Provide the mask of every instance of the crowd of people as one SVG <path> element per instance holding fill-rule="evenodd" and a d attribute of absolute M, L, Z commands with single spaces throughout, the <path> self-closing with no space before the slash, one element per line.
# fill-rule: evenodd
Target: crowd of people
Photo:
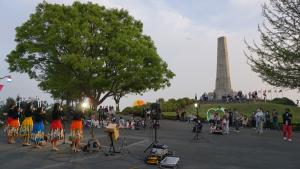
<path fill-rule="evenodd" d="M 6 113 L 7 119 L 4 131 L 6 132 L 8 144 L 16 144 L 16 138 L 21 137 L 23 138 L 23 146 L 31 146 L 32 143 L 34 148 L 40 148 L 50 142 L 52 146 L 52 151 L 59 151 L 57 142 L 62 140 L 67 136 L 65 131 L 69 130 L 68 140 L 71 141 L 72 151 L 77 152 L 81 151 L 80 142 L 83 136 L 83 131 L 84 127 L 91 127 L 104 128 L 111 123 L 117 124 L 119 128 L 137 130 L 146 128 L 146 126 L 153 127 L 153 124 L 149 123 L 146 118 L 137 118 L 133 116 L 129 119 L 117 118 L 114 113 L 114 108 L 111 106 L 100 107 L 98 111 L 99 115 L 97 119 L 96 113 L 90 115 L 87 119 L 83 110 L 79 110 L 70 109 L 67 114 L 71 116 L 71 122 L 68 128 L 65 123 L 66 119 L 65 113 L 59 103 L 55 103 L 52 111 L 49 130 L 45 130 L 46 114 L 44 108 L 42 107 L 35 108 L 31 102 L 26 104 L 25 109 L 22 109 L 14 103 L 12 103 Z M 159 122 L 155 124 L 159 126 Z"/>
<path fill-rule="evenodd" d="M 62 124 L 62 122 L 64 115 L 62 108 L 59 103 L 54 104 L 53 110 L 51 114 L 51 121 L 49 131 L 49 133 L 45 133 L 45 125 L 44 125 L 46 113 L 43 107 L 34 108 L 33 104 L 30 102 L 26 104 L 24 111 L 18 106 L 15 103 L 11 104 L 6 114 L 7 116 L 7 123 L 5 129 L 7 136 L 7 140 L 8 144 L 16 144 L 15 138 L 20 136 L 24 138 L 23 146 L 30 146 L 33 142 L 35 148 L 39 148 L 42 146 L 47 144 L 47 141 L 50 141 L 52 145 L 52 150 L 58 151 L 57 142 L 65 137 L 64 127 Z M 83 135 L 83 126 L 82 122 L 83 116 L 83 111 L 77 110 L 70 110 L 69 114 L 72 114 L 72 121 L 69 128 L 70 132 L 69 139 L 72 143 L 72 150 L 76 152 L 80 150 L 80 141 Z"/>
<path fill-rule="evenodd" d="M 225 114 L 221 117 L 219 113 L 215 112 L 211 114 L 209 118 L 210 130 L 211 133 L 216 134 L 229 134 L 229 127 L 232 126 L 236 132 L 240 132 L 240 127 L 251 127 L 255 129 L 257 133 L 261 134 L 266 130 L 272 130 L 270 129 L 280 130 L 279 119 L 279 113 L 274 109 L 271 114 L 269 111 L 263 111 L 263 109 L 259 108 L 255 113 L 254 111 L 250 119 L 245 115 L 240 114 L 235 108 L 233 111 L 229 110 L 225 110 Z M 289 109 L 286 109 L 284 114 L 283 112 L 282 117 L 282 124 L 283 136 L 284 140 L 292 141 L 292 114 L 291 114 Z"/>
<path fill-rule="evenodd" d="M 88 128 L 92 126 L 96 128 L 104 128 L 110 123 L 114 123 L 119 125 L 117 126 L 121 129 L 127 129 L 138 130 L 144 128 L 146 128 L 147 124 L 146 123 L 146 119 L 142 118 L 136 118 L 132 117 L 129 119 L 125 119 L 122 117 L 118 118 L 114 115 L 110 115 L 105 118 L 98 119 L 93 117 L 93 116 L 89 119 L 84 120 L 84 126 Z"/>
<path fill-rule="evenodd" d="M 252 122 L 252 127 L 255 127 L 257 131 L 257 133 L 263 133 L 264 129 L 266 130 L 270 130 L 272 128 L 278 130 L 280 130 L 279 121 L 278 122 L 279 116 L 278 112 L 274 109 L 272 112 L 272 114 L 269 113 L 269 111 L 264 111 L 261 109 L 259 109 L 255 112 L 253 112 L 252 117 L 251 124 Z M 292 141 L 291 137 L 292 135 L 292 114 L 291 114 L 289 109 L 286 109 L 284 114 L 282 114 L 282 127 L 284 138 L 284 140 Z"/>
<path fill-rule="evenodd" d="M 23 140 L 23 146 L 29 146 L 33 143 L 34 148 L 39 148 L 47 144 L 48 140 L 52 145 L 52 150 L 58 151 L 57 142 L 65 138 L 67 129 L 66 125 L 61 124 L 65 116 L 62 108 L 59 103 L 55 103 L 51 115 L 51 121 L 49 130 L 46 130 L 44 125 L 46 113 L 43 107 L 35 108 L 31 102 L 30 102 L 22 109 L 14 103 L 11 104 L 6 114 L 7 116 L 5 131 L 7 135 L 7 142 L 10 144 L 16 144 L 15 138 L 22 136 Z M 68 138 L 71 142 L 72 151 L 76 152 L 80 151 L 80 142 L 83 136 L 83 127 L 92 127 L 103 128 L 112 123 L 118 124 L 119 129 L 120 128 L 135 130 L 146 128 L 147 126 L 151 128 L 155 127 L 159 127 L 159 123 L 153 121 L 148 114 L 143 118 L 137 118 L 133 116 L 129 119 L 124 119 L 123 117 L 117 118 L 114 113 L 114 107 L 100 107 L 98 119 L 95 114 L 92 114 L 89 119 L 85 119 L 84 112 L 83 110 L 76 110 L 70 109 L 68 113 L 72 118 L 69 128 L 69 134 Z M 240 127 L 252 127 L 256 129 L 257 133 L 262 134 L 266 130 L 275 129 L 280 131 L 279 118 L 279 113 L 274 109 L 271 113 L 260 108 L 253 112 L 250 118 L 239 113 L 236 109 L 230 110 L 225 110 L 224 114 L 215 112 L 211 114 L 209 118 L 210 132 L 214 134 L 229 134 L 231 126 L 235 132 L 240 132 Z M 287 108 L 285 112 L 282 116 L 282 122 L 283 136 L 284 140 L 292 141 L 292 115 Z M 202 122 L 195 116 L 191 117 L 187 116 L 192 121 L 196 121 L 197 123 L 193 130 L 199 132 L 202 128 Z M 177 119 L 186 119 L 186 111 L 178 111 L 177 115 Z"/>
<path fill-rule="evenodd" d="M 251 91 L 247 93 L 243 93 L 242 91 L 240 91 L 230 94 L 224 94 L 222 97 L 221 101 L 224 102 L 240 102 L 251 101 L 255 101 L 259 99 L 260 98 L 262 99 L 265 100 L 267 96 L 265 90 L 262 94 L 261 97 L 259 97 L 258 92 L 256 91 Z M 216 101 L 216 96 L 214 92 L 209 93 L 205 92 L 204 92 L 199 99 L 199 101 L 207 102 L 211 102 Z"/>

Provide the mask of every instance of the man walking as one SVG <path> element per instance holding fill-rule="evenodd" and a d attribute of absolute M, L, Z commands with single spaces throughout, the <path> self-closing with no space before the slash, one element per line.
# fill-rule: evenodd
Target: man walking
<path fill-rule="evenodd" d="M 284 140 L 292 141 L 291 137 L 292 135 L 292 114 L 291 114 L 289 109 L 286 109 L 286 112 L 284 113 L 282 117 L 283 121 L 283 134 Z"/>

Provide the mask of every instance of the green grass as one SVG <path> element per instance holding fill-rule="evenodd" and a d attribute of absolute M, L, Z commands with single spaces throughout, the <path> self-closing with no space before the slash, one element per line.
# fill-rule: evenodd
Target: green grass
<path fill-rule="evenodd" d="M 247 103 L 236 103 L 220 104 L 214 103 L 216 104 L 200 104 L 199 111 L 199 116 L 202 117 L 206 117 L 206 113 L 208 109 L 213 108 L 223 107 L 227 109 L 237 109 L 238 112 L 244 115 L 251 116 L 252 112 L 257 110 L 255 109 L 260 108 L 261 108 L 266 111 L 268 110 L 271 113 L 273 109 L 276 109 L 279 114 L 281 120 L 281 114 L 283 114 L 285 109 L 288 108 L 290 109 L 292 114 L 293 114 L 293 121 L 296 122 L 300 122 L 300 109 L 299 107 L 291 106 L 284 105 L 267 102 L 268 103 L 260 102 L 249 102 Z M 189 106 L 187 106 L 185 110 L 186 110 L 187 114 L 196 114 L 196 110 L 193 104 Z M 163 116 L 176 116 L 176 112 L 163 112 Z"/>

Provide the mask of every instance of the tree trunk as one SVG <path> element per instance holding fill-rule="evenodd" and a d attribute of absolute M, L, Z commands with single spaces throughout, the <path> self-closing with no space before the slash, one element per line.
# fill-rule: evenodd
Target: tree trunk
<path fill-rule="evenodd" d="M 71 100 L 70 99 L 66 99 L 66 103 L 67 107 L 70 107 L 71 104 Z"/>
<path fill-rule="evenodd" d="M 119 113 L 120 112 L 120 108 L 119 103 L 120 105 L 120 100 L 117 100 L 116 103 L 116 113 Z"/>

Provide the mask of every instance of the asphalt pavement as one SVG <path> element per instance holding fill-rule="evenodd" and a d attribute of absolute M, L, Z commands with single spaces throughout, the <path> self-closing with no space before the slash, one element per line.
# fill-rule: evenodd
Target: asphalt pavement
<path fill-rule="evenodd" d="M 228 135 L 213 135 L 209 133 L 208 125 L 204 125 L 203 131 L 199 136 L 199 140 L 193 140 L 195 134 L 191 132 L 194 124 L 185 122 L 162 120 L 160 129 L 158 131 L 158 142 L 168 145 L 169 149 L 173 151 L 175 155 L 181 158 L 179 168 L 184 169 L 300 169 L 300 133 L 293 133 L 293 142 L 288 142 L 283 140 L 281 131 L 268 130 L 261 134 L 257 134 L 254 129 L 247 128 L 241 129 L 239 133 L 233 131 Z M 110 142 L 108 137 L 102 129 L 95 129 L 95 135 L 104 147 L 101 151 L 92 153 L 82 152 L 77 153 L 71 152 L 69 143 L 59 145 L 60 152 L 52 152 L 50 144 L 40 149 L 35 149 L 31 147 L 22 147 L 21 142 L 21 138 L 17 139 L 17 144 L 11 145 L 6 144 L 6 138 L 2 131 L 0 135 L 0 169 L 89 169 L 93 168 L 102 169 L 155 169 L 159 166 L 150 166 L 144 163 L 144 159 L 147 154 L 143 152 L 152 142 L 154 137 L 154 133 L 153 129 L 130 130 L 126 129 L 120 129 L 120 138 L 116 145 L 116 149 L 122 152 L 111 156 L 106 156 L 107 148 Z M 85 129 L 85 137 L 83 142 L 86 142 L 90 136 L 89 131 Z"/>

